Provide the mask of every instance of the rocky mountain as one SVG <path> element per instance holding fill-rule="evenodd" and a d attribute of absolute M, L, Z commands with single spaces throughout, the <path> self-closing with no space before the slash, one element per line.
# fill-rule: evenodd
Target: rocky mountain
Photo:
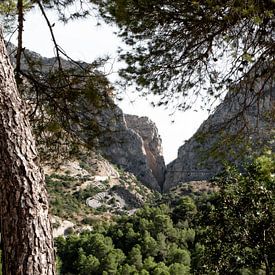
<path fill-rule="evenodd" d="M 59 64 L 55 58 L 45 58 L 36 53 L 24 49 L 21 67 L 22 71 L 31 75 L 30 80 L 34 74 L 36 78 L 41 79 L 42 84 L 35 82 L 34 87 L 40 85 L 36 95 L 31 91 L 25 95 L 30 105 L 33 99 L 33 106 L 29 107 L 32 110 L 36 109 L 37 115 L 35 119 L 38 123 L 33 127 L 48 129 L 61 133 L 65 140 L 66 133 L 69 133 L 86 144 L 90 148 L 96 149 L 99 152 L 112 163 L 125 170 L 134 174 L 143 184 L 152 189 L 160 191 L 164 181 L 165 166 L 162 154 L 161 140 L 158 134 L 155 124 L 147 118 L 128 115 L 125 115 L 122 111 L 114 102 L 112 95 L 112 89 L 107 79 L 102 76 L 92 64 L 61 59 L 61 63 L 65 77 L 58 75 L 58 83 L 51 84 L 56 77 L 54 73 Z M 46 143 L 46 151 L 50 150 L 55 151 L 55 148 L 49 149 L 50 141 L 41 141 L 42 145 L 40 148 L 44 149 Z M 15 48 L 13 45 L 9 45 L 11 56 L 11 60 L 15 62 L 14 56 Z M 48 121 L 42 126 L 41 118 L 38 116 L 47 108 L 43 116 Z M 70 87 L 70 91 L 63 89 L 62 85 Z M 37 107 L 38 97 L 41 103 L 40 109 Z M 65 95 L 64 99 L 58 98 L 61 93 Z M 50 133 L 43 136 L 52 136 L 56 133 Z M 82 87 L 83 91 L 79 94 L 79 87 Z M 57 86 L 53 89 L 49 88 L 50 85 Z M 66 83 L 67 79 L 71 79 L 71 83 Z M 61 131 L 57 128 L 63 128 L 66 131 Z M 78 78 L 74 76 L 84 74 Z M 50 78 L 46 75 L 50 73 Z"/>
<path fill-rule="evenodd" d="M 274 144 L 275 122 L 274 118 L 275 106 L 275 87 L 270 86 L 274 88 L 266 89 L 259 98 L 251 96 L 245 91 L 239 91 L 228 93 L 224 101 L 217 107 L 215 111 L 200 127 L 193 137 L 188 140 L 178 149 L 178 157 L 167 166 L 167 171 L 163 190 L 167 191 L 178 184 L 186 182 L 195 181 L 207 180 L 220 172 L 225 162 L 238 164 L 240 161 L 247 160 L 248 156 L 261 153 L 267 148 L 275 149 Z"/>
<path fill-rule="evenodd" d="M 160 191 L 164 182 L 165 166 L 162 150 L 161 140 L 155 125 L 151 120 L 146 117 L 139 117 L 131 115 L 127 115 L 123 114 L 120 108 L 116 107 L 110 113 L 109 111 L 106 122 L 112 124 L 107 128 L 112 130 L 107 132 L 101 137 L 102 141 L 100 150 L 105 157 L 122 168 L 132 173 L 142 182 L 148 187 L 158 191 Z M 116 119 L 109 119 L 115 114 Z M 100 115 L 102 119 L 104 116 Z"/>
<path fill-rule="evenodd" d="M 53 74 L 59 63 L 53 58 L 44 58 L 35 53 L 24 50 L 22 65 L 22 71 L 30 71 L 42 79 L 42 92 L 36 91 L 36 95 L 32 99 L 34 103 L 30 110 L 36 109 L 38 114 L 47 110 L 43 117 L 48 121 L 41 127 L 40 117 L 36 118 L 39 127 L 52 132 L 48 137 L 57 136 L 60 144 L 60 137 L 64 138 L 68 132 L 91 149 L 96 150 L 109 162 L 135 175 L 138 180 L 151 189 L 164 192 L 178 184 L 184 182 L 208 180 L 222 169 L 224 161 L 237 162 L 254 152 L 260 153 L 270 142 L 274 133 L 274 89 L 266 90 L 260 98 L 249 96 L 247 91 L 231 91 L 213 113 L 201 126 L 195 135 L 179 148 L 178 157 L 166 169 L 162 153 L 161 139 L 154 123 L 147 118 L 124 114 L 120 108 L 115 104 L 110 84 L 107 79 L 98 72 L 95 65 L 91 64 L 73 62 L 62 59 L 63 72 L 71 74 L 61 78 L 61 86 L 70 87 L 71 91 L 65 90 L 57 85 L 52 89 L 48 89 L 53 80 L 60 80 Z M 46 141 L 39 147 L 51 151 L 58 151 L 51 147 L 53 142 Z M 84 77 L 74 78 L 80 70 Z M 67 85 L 66 79 L 72 80 L 73 85 Z M 49 80 L 43 77 L 51 72 Z M 42 102 L 41 107 L 37 109 L 37 102 Z M 59 94 L 64 94 L 64 98 L 59 98 Z M 68 141 L 61 141 L 66 145 Z M 29 98 L 31 92 L 26 95 Z M 61 111 L 57 108 L 59 104 Z M 10 47 L 13 53 L 14 48 Z"/>
<path fill-rule="evenodd" d="M 158 134 L 156 126 L 152 121 L 145 117 L 141 117 L 125 115 L 119 107 L 111 101 L 107 107 L 96 108 L 88 106 L 83 101 L 81 109 L 84 105 L 86 110 L 84 117 L 83 113 L 78 113 L 78 121 L 82 122 L 80 126 L 79 122 L 73 126 L 75 133 L 87 144 L 94 140 L 94 132 L 91 128 L 91 122 L 96 120 L 100 127 L 104 129 L 97 137 L 98 142 L 97 149 L 100 153 L 112 163 L 120 167 L 126 171 L 133 173 L 145 186 L 155 190 L 160 191 L 164 181 L 165 165 L 162 153 L 161 140 Z"/>

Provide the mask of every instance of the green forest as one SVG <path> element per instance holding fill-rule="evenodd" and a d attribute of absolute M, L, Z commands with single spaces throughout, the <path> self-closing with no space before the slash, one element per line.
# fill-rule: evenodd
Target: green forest
<path fill-rule="evenodd" d="M 133 215 L 119 217 L 112 222 L 96 226 L 92 232 L 85 232 L 78 235 L 72 234 L 66 237 L 60 237 L 55 240 L 58 258 L 58 266 L 60 274 L 79 274 L 83 275 L 92 274 L 152 274 L 156 275 L 213 274 L 274 274 L 275 270 L 275 203 L 274 199 L 275 185 L 275 162 L 269 154 L 256 159 L 252 164 L 246 166 L 241 172 L 234 168 L 230 168 L 213 180 L 213 185 L 218 186 L 218 191 L 167 199 L 165 196 L 157 201 L 140 209 Z"/>

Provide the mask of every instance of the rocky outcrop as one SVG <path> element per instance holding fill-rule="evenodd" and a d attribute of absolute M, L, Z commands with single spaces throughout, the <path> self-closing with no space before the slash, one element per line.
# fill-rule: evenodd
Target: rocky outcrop
<path fill-rule="evenodd" d="M 158 134 L 155 124 L 147 118 L 128 115 L 124 115 L 120 109 L 116 106 L 112 111 L 108 113 L 108 118 L 104 115 L 101 114 L 101 119 L 105 117 L 106 128 L 112 130 L 107 132 L 100 138 L 102 141 L 100 148 L 103 155 L 113 162 L 127 171 L 131 172 L 142 182 L 148 187 L 160 191 L 164 180 L 165 166 L 162 154 L 161 140 Z M 115 119 L 109 118 L 115 114 Z M 111 122 L 108 126 L 107 124 Z"/>
<path fill-rule="evenodd" d="M 262 93 L 263 95 L 259 98 L 251 96 L 244 92 L 232 92 L 227 95 L 223 103 L 220 104 L 215 111 L 200 127 L 194 136 L 187 141 L 184 145 L 179 148 L 177 158 L 167 166 L 167 171 L 164 186 L 164 191 L 168 190 L 172 187 L 184 182 L 205 180 L 209 179 L 221 171 L 224 162 L 234 163 L 238 165 L 241 161 L 246 160 L 250 156 L 260 154 L 267 146 L 274 150 L 274 115 L 275 107 L 274 103 L 275 89 L 270 88 Z"/>
<path fill-rule="evenodd" d="M 143 145 L 146 155 L 148 164 L 151 170 L 159 185 L 162 187 L 164 180 L 164 175 L 166 169 L 164 159 L 162 153 L 162 141 L 158 133 L 158 130 L 154 122 L 153 122 L 147 117 L 139 117 L 135 115 L 127 115 L 126 113 L 125 118 L 127 127 L 135 131 L 141 137 L 143 141 Z"/>
<path fill-rule="evenodd" d="M 107 107 L 96 108 L 84 101 L 78 104 L 86 111 L 77 113 L 79 123 L 72 125 L 73 131 L 88 145 L 94 146 L 94 140 L 97 139 L 97 150 L 112 163 L 122 168 L 126 171 L 133 173 L 143 184 L 152 189 L 160 191 L 164 180 L 164 174 L 165 168 L 164 161 L 162 156 L 161 141 L 157 133 L 155 125 L 147 119 L 142 119 L 138 122 L 140 129 L 147 129 L 148 138 L 144 136 L 145 132 L 139 132 L 127 124 L 125 117 L 121 109 L 110 100 Z M 99 133 L 95 133 L 95 129 L 94 125 L 100 125 Z M 127 116 L 128 120 L 132 116 Z"/>
<path fill-rule="evenodd" d="M 115 104 L 111 98 L 106 99 L 104 105 L 96 106 L 85 98 L 78 97 L 78 101 L 72 109 L 73 113 L 74 121 L 68 123 L 70 128 L 67 131 L 72 131 L 89 146 L 93 148 L 96 147 L 99 152 L 111 162 L 122 168 L 126 171 L 133 173 L 143 184 L 152 189 L 160 191 L 164 180 L 165 165 L 162 153 L 161 140 L 158 134 L 155 124 L 147 118 L 139 118 L 135 116 L 125 115 L 119 107 Z"/>

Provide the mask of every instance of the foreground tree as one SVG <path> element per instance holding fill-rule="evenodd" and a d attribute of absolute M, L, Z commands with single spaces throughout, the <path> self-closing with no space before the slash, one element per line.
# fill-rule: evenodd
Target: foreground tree
<path fill-rule="evenodd" d="M 13 70 L 8 57 L 4 43 L 2 31 L 0 31 L 0 152 L 1 158 L 0 179 L 1 183 L 0 192 L 1 222 L 1 237 L 3 253 L 3 273 L 7 275 L 22 274 L 45 274 L 50 275 L 55 274 L 55 264 L 53 242 L 50 222 L 48 212 L 48 200 L 45 186 L 43 173 L 41 170 L 30 125 L 26 116 L 26 109 L 24 104 L 19 95 L 15 81 Z"/>
<path fill-rule="evenodd" d="M 43 1 L 5 0 L 0 3 L 0 19 L 5 25 L 7 31 L 18 32 L 18 40 L 17 47 L 12 49 L 11 57 L 13 57 L 14 69 L 11 65 L 6 51 L 2 32 L 0 39 L 0 151 L 1 158 L 0 179 L 2 184 L 0 189 L 1 229 L 3 274 L 55 274 L 54 253 L 53 243 L 50 223 L 48 215 L 48 203 L 43 174 L 41 171 L 30 126 L 27 117 L 32 119 L 36 137 L 44 130 L 49 133 L 53 128 L 50 142 L 56 139 L 64 141 L 64 132 L 68 132 L 68 140 L 76 137 L 69 127 L 76 121 L 75 114 L 82 102 L 88 104 L 92 101 L 94 105 L 100 105 L 107 96 L 106 91 L 107 80 L 95 70 L 96 65 L 80 64 L 70 59 L 57 43 L 53 31 L 53 24 L 48 20 L 47 9 L 56 10 L 62 21 L 88 16 L 89 12 L 83 9 L 83 3 L 87 0 Z M 46 71 L 40 64 L 40 60 L 35 59 L 24 50 L 23 43 L 24 15 L 35 6 L 38 7 L 49 28 L 54 44 L 56 55 L 51 67 Z M 76 12 L 70 11 L 65 17 L 66 9 L 71 5 L 76 7 Z M 27 111 L 21 97 L 28 98 L 28 113 Z M 42 144 L 50 152 L 46 139 L 46 147 L 42 139 Z M 14 21 L 17 21 L 17 28 L 13 30 Z M 70 60 L 65 62 L 64 56 Z M 13 75 L 13 68 L 15 72 L 15 79 Z M 86 98 L 92 98 L 89 102 Z M 56 149 L 56 154 L 60 153 Z"/>
<path fill-rule="evenodd" d="M 203 234 L 202 242 L 205 246 L 205 256 L 200 258 L 204 262 L 201 267 L 206 268 L 201 272 L 205 274 L 211 271 L 217 274 L 236 274 L 242 270 L 244 274 L 274 274 L 275 253 L 275 242 L 274 238 L 275 230 L 275 191 L 274 168 L 275 168 L 274 155 L 267 155 L 258 158 L 241 173 L 237 170 L 231 168 L 215 181 L 220 191 L 208 201 L 204 208 L 200 209 L 201 218 L 198 225 L 201 227 Z"/>

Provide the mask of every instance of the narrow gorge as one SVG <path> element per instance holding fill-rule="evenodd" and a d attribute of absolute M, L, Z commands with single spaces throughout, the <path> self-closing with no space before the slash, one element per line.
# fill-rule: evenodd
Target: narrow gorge
<path fill-rule="evenodd" d="M 184 182 L 208 180 L 222 170 L 224 163 L 237 164 L 247 160 L 247 156 L 260 155 L 267 147 L 274 151 L 274 98 L 275 92 L 274 85 L 270 84 L 272 88 L 263 90 L 259 97 L 254 97 L 252 92 L 250 97 L 245 89 L 236 87 L 234 91 L 229 91 L 224 100 L 202 124 L 194 135 L 179 148 L 177 158 L 166 166 L 164 161 L 162 149 L 162 141 L 156 126 L 149 118 L 125 114 L 115 103 L 112 93 L 108 93 L 108 80 L 101 78 L 103 86 L 94 91 L 93 82 L 83 89 L 86 91 L 82 94 L 76 94 L 70 104 L 70 119 L 64 122 L 61 118 L 55 118 L 54 123 L 62 125 L 66 132 L 70 132 L 90 148 L 96 151 L 113 164 L 134 175 L 143 184 L 150 189 L 165 193 L 174 186 Z M 25 57 L 22 62 L 22 70 L 27 72 L 34 69 L 41 74 L 46 73 L 55 68 L 54 58 L 45 58 L 35 53 L 26 50 L 25 56 L 30 56 L 35 62 L 32 68 Z M 62 59 L 62 66 L 67 70 L 75 69 L 78 65 L 84 68 L 89 68 L 89 64 L 83 62 L 77 65 Z M 33 97 L 31 93 L 27 95 L 28 102 Z M 94 77 L 100 78 L 100 74 L 96 72 Z M 10 45 L 10 52 L 14 47 Z"/>

